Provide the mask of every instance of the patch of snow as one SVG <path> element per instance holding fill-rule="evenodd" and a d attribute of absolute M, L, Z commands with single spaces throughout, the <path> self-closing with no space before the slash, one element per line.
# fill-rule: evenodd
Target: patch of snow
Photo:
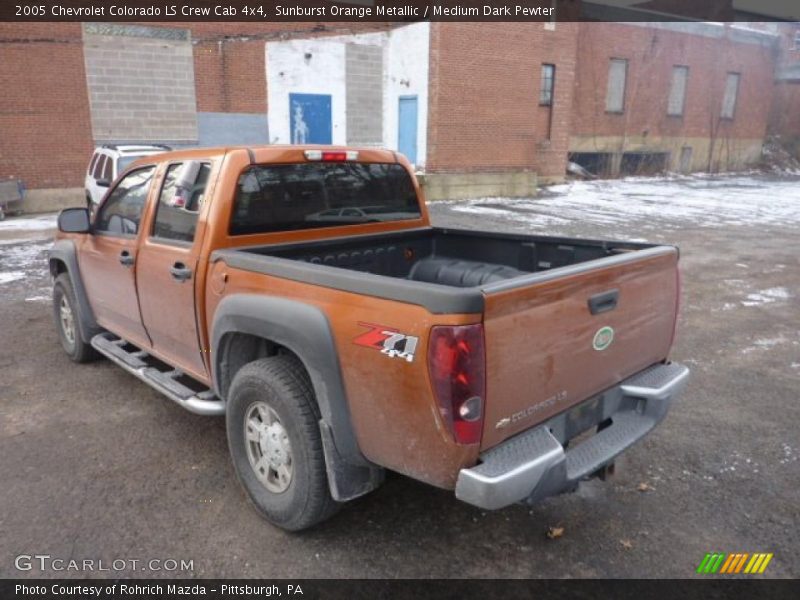
<path fill-rule="evenodd" d="M 51 297 L 46 295 L 40 295 L 38 296 L 34 296 L 26 298 L 25 299 L 26 302 L 49 302 L 51 299 Z"/>
<path fill-rule="evenodd" d="M 3 284 L 19 280 L 25 278 L 26 274 L 24 271 L 10 271 L 6 272 L 0 272 L 0 284 Z"/>
<path fill-rule="evenodd" d="M 763 349 L 770 349 L 780 344 L 788 342 L 788 341 L 784 336 L 780 335 L 773 338 L 766 338 L 758 339 L 753 342 L 753 346 L 748 347 L 741 350 L 741 354 L 748 354 L 756 350 Z"/>
<path fill-rule="evenodd" d="M 4 221 L 0 221 L 0 231 L 27 231 L 56 229 L 57 225 L 57 214 L 48 214 L 32 217 L 8 218 Z"/>
<path fill-rule="evenodd" d="M 775 287 L 748 294 L 745 300 L 741 301 L 742 305 L 750 307 L 773 303 L 779 300 L 788 300 L 791 296 L 785 287 Z"/>
<path fill-rule="evenodd" d="M 542 225 L 554 222 L 582 222 L 627 228 L 634 222 L 637 230 L 651 229 L 657 232 L 681 227 L 718 228 L 731 226 L 790 225 L 800 222 L 800 187 L 796 177 L 770 178 L 754 173 L 722 176 L 714 175 L 671 176 L 655 178 L 634 177 L 618 180 L 577 181 L 548 187 L 536 198 L 491 197 L 448 203 L 453 211 L 506 217 L 513 216 L 514 220 L 526 225 Z"/>

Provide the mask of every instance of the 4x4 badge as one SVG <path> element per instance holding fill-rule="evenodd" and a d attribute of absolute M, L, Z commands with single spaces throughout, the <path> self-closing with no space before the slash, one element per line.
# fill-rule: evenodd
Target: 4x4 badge
<path fill-rule="evenodd" d="M 615 333 L 613 328 L 609 326 L 604 326 L 595 333 L 593 340 L 593 348 L 598 351 L 604 350 L 610 346 L 614 339 L 614 335 Z"/>
<path fill-rule="evenodd" d="M 403 334 L 395 329 L 375 324 L 359 322 L 359 326 L 366 327 L 371 330 L 360 335 L 353 339 L 353 343 L 379 350 L 391 358 L 402 358 L 408 362 L 413 362 L 416 348 L 418 341 L 418 337 Z"/>

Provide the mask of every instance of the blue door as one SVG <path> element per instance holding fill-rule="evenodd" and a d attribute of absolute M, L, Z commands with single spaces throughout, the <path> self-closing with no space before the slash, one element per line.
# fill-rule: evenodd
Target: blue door
<path fill-rule="evenodd" d="M 417 160 L 417 133 L 418 109 L 417 96 L 400 96 L 399 101 L 398 132 L 398 150 L 407 157 L 412 164 L 416 164 Z"/>
<path fill-rule="evenodd" d="M 321 94 L 303 94 L 289 93 L 290 111 L 290 124 L 291 144 L 332 144 L 332 136 L 331 95 Z"/>

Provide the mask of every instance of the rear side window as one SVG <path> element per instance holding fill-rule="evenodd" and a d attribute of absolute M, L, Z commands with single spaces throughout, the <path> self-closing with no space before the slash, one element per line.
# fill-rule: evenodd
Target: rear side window
<path fill-rule="evenodd" d="M 297 230 L 366 223 L 416 219 L 421 216 L 417 198 L 411 177 L 402 165 L 377 163 L 313 163 L 254 166 L 245 171 L 239 178 L 229 233 L 236 235 Z"/>
<path fill-rule="evenodd" d="M 90 162 L 90 164 L 87 170 L 90 174 L 92 173 L 94 169 L 99 157 L 99 153 L 94 153 Z"/>
<path fill-rule="evenodd" d="M 193 242 L 198 215 L 203 203 L 210 170 L 210 165 L 189 162 L 169 165 L 159 198 L 153 232 L 153 237 L 184 242 Z"/>
<path fill-rule="evenodd" d="M 103 170 L 102 174 L 102 178 L 108 181 L 112 181 L 114 179 L 113 174 L 113 158 L 107 157 Z"/>
<path fill-rule="evenodd" d="M 102 175 L 105 164 L 108 159 L 107 155 L 100 154 L 93 168 L 92 177 L 96 180 L 102 179 Z"/>

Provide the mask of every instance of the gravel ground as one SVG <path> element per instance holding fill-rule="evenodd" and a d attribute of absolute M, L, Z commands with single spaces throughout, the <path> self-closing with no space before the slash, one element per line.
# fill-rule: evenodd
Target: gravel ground
<path fill-rule="evenodd" d="M 587 237 L 643 239 L 681 246 L 685 298 L 674 358 L 693 367 L 693 381 L 660 428 L 622 458 L 615 480 L 586 484 L 576 493 L 549 499 L 534 507 L 514 507 L 489 514 L 458 502 L 451 494 L 393 475 L 380 490 L 349 505 L 335 519 L 305 534 L 285 534 L 257 518 L 237 484 L 228 459 L 223 421 L 190 415 L 106 361 L 81 366 L 70 363 L 59 346 L 52 323 L 45 258 L 52 219 L 27 223 L 9 218 L 0 230 L 0 577 L 41 575 L 38 569 L 23 574 L 14 569 L 14 556 L 39 553 L 66 559 L 192 559 L 193 570 L 172 572 L 131 569 L 94 574 L 104 576 L 262 577 L 689 577 L 706 552 L 774 552 L 766 577 L 799 577 L 800 477 L 800 177 L 747 176 L 581 183 L 552 188 L 536 200 L 487 199 L 431 206 L 436 225 Z M 45 576 L 87 576 L 81 573 L 46 571 Z M 554 540 L 545 535 L 550 527 L 564 529 Z"/>

